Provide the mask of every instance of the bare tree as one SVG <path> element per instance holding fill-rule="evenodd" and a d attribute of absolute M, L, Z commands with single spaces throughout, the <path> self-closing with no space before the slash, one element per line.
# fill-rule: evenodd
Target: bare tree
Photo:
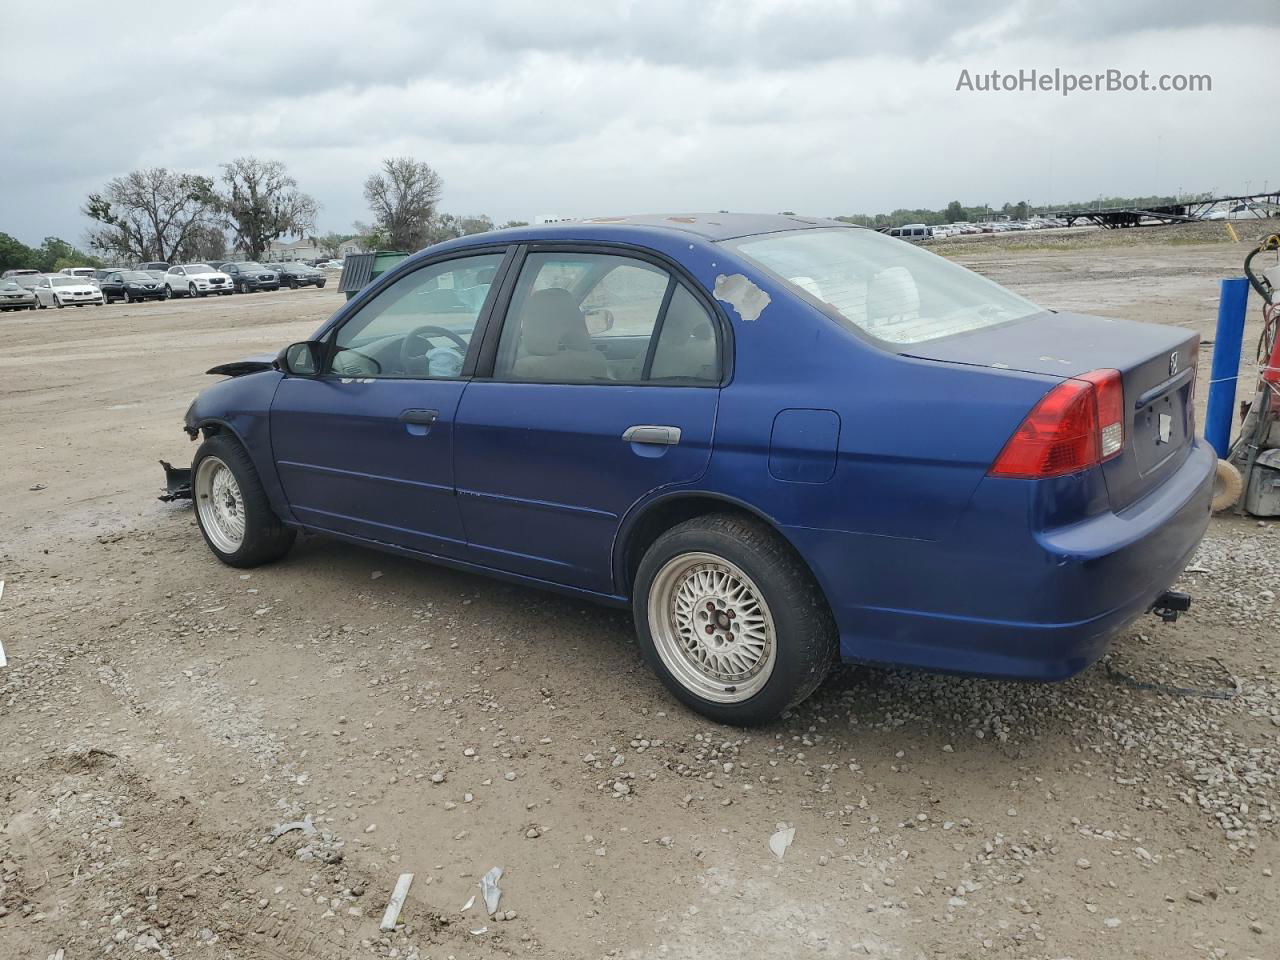
<path fill-rule="evenodd" d="M 242 157 L 221 165 L 224 188 L 218 198 L 219 209 L 225 216 L 227 225 L 234 231 L 235 245 L 246 252 L 251 259 L 258 260 L 272 241 L 286 235 L 300 237 L 314 229 L 318 205 L 312 197 L 298 190 L 296 182 L 281 162 Z"/>
<path fill-rule="evenodd" d="M 177 173 L 162 167 L 134 171 L 109 181 L 101 192 L 90 194 L 82 211 L 97 224 L 88 232 L 88 241 L 91 247 L 110 257 L 132 261 L 170 260 L 183 248 L 192 232 L 211 224 L 215 216 L 216 200 L 209 177 Z"/>
<path fill-rule="evenodd" d="M 431 224 L 444 183 L 438 173 L 427 164 L 409 157 L 397 157 L 384 160 L 380 171 L 369 176 L 365 182 L 364 194 L 372 212 L 380 234 L 392 249 L 415 251 L 430 243 Z"/>

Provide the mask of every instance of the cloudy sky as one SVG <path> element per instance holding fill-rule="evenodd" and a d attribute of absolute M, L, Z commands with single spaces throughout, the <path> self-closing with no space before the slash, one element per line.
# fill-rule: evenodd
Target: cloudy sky
<path fill-rule="evenodd" d="M 420 3 L 14 3 L 3 17 L 0 77 L 9 102 L 0 147 L 0 229 L 32 244 L 51 234 L 79 242 L 88 224 L 79 211 L 86 193 L 132 168 L 158 166 L 214 174 L 218 163 L 246 153 L 281 160 L 321 205 L 320 230 L 347 231 L 354 219 L 367 219 L 361 183 L 382 157 L 407 154 L 430 162 L 444 176 L 443 210 L 503 220 L 667 210 L 790 210 L 831 215 L 947 203 L 1057 202 L 1097 196 L 1280 187 L 1277 59 L 1280 54 L 1280 0 L 945 0 L 830 2 L 799 0 L 595 0 L 592 4 L 527 0 L 432 0 Z M 957 92 L 959 75 L 1029 70 L 1211 75 L 1211 93 Z"/>

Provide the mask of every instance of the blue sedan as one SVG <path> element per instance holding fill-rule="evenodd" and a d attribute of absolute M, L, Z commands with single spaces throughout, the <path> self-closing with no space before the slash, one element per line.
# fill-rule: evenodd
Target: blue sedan
<path fill-rule="evenodd" d="M 200 443 L 190 479 L 202 536 L 220 560 L 242 568 L 281 559 L 299 529 L 632 609 L 644 656 L 676 698 L 712 719 L 741 725 L 767 721 L 811 694 L 838 660 L 1037 680 L 1064 679 L 1097 660 L 1116 633 L 1147 610 L 1175 616 L 1190 600 L 1169 590 L 1207 528 L 1215 455 L 1195 434 L 1193 410 L 1198 341 L 1188 330 L 1048 311 L 963 268 L 899 240 L 832 220 L 726 214 L 613 218 L 519 228 L 465 237 L 423 250 L 365 288 L 308 339 L 270 357 L 214 368 L 231 376 L 200 393 L 186 415 L 185 430 Z"/>

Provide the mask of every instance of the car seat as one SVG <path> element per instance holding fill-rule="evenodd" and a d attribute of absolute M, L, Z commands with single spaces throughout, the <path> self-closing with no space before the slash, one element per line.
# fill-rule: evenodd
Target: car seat
<path fill-rule="evenodd" d="M 593 346 L 584 317 L 571 293 L 561 288 L 547 288 L 530 295 L 521 314 L 520 333 L 511 373 L 518 379 L 545 381 L 609 380 L 608 365 L 604 355 Z"/>

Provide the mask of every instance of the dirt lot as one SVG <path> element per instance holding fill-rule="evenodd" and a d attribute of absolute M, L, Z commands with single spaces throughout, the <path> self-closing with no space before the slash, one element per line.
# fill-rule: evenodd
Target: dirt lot
<path fill-rule="evenodd" d="M 158 503 L 159 458 L 184 461 L 192 451 L 178 425 L 208 366 L 301 339 L 340 302 L 333 289 L 197 301 L 1 315 L 0 632 L 10 663 L 0 674 L 0 958 L 134 956 L 225 958 L 778 957 L 1272 958 L 1280 955 L 1279 841 L 1280 671 L 1275 595 L 1280 589 L 1280 525 L 1219 518 L 1183 582 L 1197 604 L 1178 625 L 1138 622 L 1116 646 L 1113 659 L 1060 686 L 1021 685 L 869 669 L 840 671 L 809 703 L 773 727 L 748 732 L 711 725 L 674 704 L 640 662 L 626 615 L 318 539 L 303 540 L 284 563 L 247 573 L 219 565 L 200 540 L 190 507 Z M 1047 305 L 1190 327 L 1211 338 L 1219 278 L 1239 272 L 1243 242 L 1164 242 L 1157 230 L 1055 250 L 974 244 L 960 258 Z M 377 923 L 399 873 L 416 874 L 399 930 L 380 935 Z M 468 904 L 483 873 L 502 866 L 501 922 Z M 779 862 L 767 845 L 779 823 L 795 827 L 795 842 Z M 267 840 L 272 827 L 306 817 L 314 827 Z"/>

